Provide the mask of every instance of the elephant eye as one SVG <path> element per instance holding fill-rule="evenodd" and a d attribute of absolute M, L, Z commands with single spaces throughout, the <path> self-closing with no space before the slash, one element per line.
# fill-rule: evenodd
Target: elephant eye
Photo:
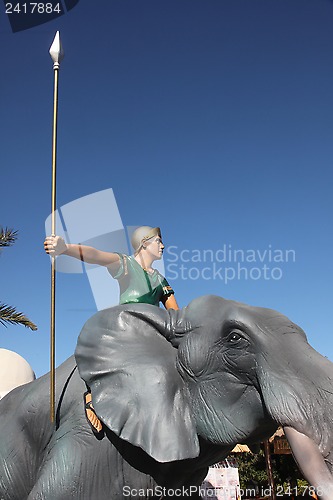
<path fill-rule="evenodd" d="M 239 343 L 243 338 L 238 332 L 233 331 L 228 335 L 227 339 L 227 342 L 233 345 L 235 345 Z"/>

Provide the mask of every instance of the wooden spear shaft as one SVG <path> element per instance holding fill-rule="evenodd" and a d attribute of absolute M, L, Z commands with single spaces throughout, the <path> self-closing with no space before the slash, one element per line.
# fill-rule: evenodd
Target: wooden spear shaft
<path fill-rule="evenodd" d="M 52 161 L 51 202 L 51 232 L 52 236 L 56 236 L 56 178 L 57 156 L 57 133 L 58 111 L 58 87 L 60 63 L 63 58 L 63 53 L 60 40 L 59 32 L 57 31 L 49 52 L 54 63 L 53 67 L 54 71 L 54 88 L 53 111 L 52 151 Z M 55 422 L 55 291 L 56 279 L 55 256 L 51 256 L 51 308 L 50 331 L 50 416 L 51 422 Z"/>

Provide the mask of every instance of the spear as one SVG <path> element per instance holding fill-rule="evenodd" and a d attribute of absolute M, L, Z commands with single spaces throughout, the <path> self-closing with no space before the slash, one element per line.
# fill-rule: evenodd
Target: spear
<path fill-rule="evenodd" d="M 53 115 L 52 148 L 52 177 L 51 188 L 52 192 L 51 197 L 51 233 L 54 237 L 56 234 L 55 222 L 56 210 L 56 171 L 57 149 L 57 131 L 58 109 L 58 84 L 60 63 L 64 56 L 59 35 L 59 31 L 57 31 L 54 39 L 49 51 L 51 57 L 53 61 L 54 79 L 54 92 Z M 50 414 L 51 422 L 55 422 L 55 256 L 51 256 L 51 309 L 50 332 Z"/>

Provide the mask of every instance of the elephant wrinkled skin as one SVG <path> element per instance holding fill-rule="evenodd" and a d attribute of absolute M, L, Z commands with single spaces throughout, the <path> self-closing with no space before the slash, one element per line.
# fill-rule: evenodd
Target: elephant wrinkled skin
<path fill-rule="evenodd" d="M 49 422 L 49 377 L 45 376 L 10 392 L 0 403 L 0 497 L 9 500 L 111 500 L 127 498 L 161 498 L 161 492 L 168 499 L 167 490 L 182 492 L 185 498 L 199 498 L 194 486 L 199 486 L 206 474 L 208 466 L 224 458 L 237 443 L 255 444 L 269 437 L 279 425 L 283 426 L 299 465 L 308 481 L 318 489 L 319 497 L 325 500 L 331 499 L 332 477 L 332 391 L 333 365 L 310 346 L 303 331 L 286 317 L 270 309 L 258 308 L 212 296 L 204 296 L 193 301 L 181 311 L 165 310 L 145 304 L 122 305 L 99 312 L 87 321 L 79 337 L 75 357 L 71 357 L 56 370 L 57 413 L 55 426 Z M 87 385 L 90 389 L 96 413 L 103 424 L 104 436 L 94 436 L 85 417 L 83 396 Z"/>

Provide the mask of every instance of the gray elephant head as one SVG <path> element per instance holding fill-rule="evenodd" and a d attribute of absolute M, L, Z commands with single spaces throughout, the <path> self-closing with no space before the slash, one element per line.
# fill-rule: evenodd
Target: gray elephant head
<path fill-rule="evenodd" d="M 269 309 L 253 307 L 213 296 L 205 296 L 195 300 L 181 311 L 166 311 L 144 304 L 120 306 L 100 312 L 87 322 L 80 335 L 76 351 L 76 358 L 80 375 L 90 388 L 96 412 L 105 425 L 123 439 L 140 447 L 158 461 L 163 462 L 197 457 L 200 450 L 198 435 L 210 443 L 233 447 L 238 442 L 252 444 L 268 438 L 280 424 L 310 438 L 328 461 L 332 444 L 330 430 L 333 418 L 331 413 L 333 365 L 310 346 L 303 331 L 283 315 Z"/>
<path fill-rule="evenodd" d="M 317 489 L 318 497 L 324 500 L 333 500 L 332 455 L 332 364 L 310 347 L 303 331 L 284 316 L 272 310 L 248 306 L 213 296 L 206 296 L 195 300 L 181 311 L 167 311 L 145 304 L 124 305 L 99 312 L 86 323 L 78 340 L 75 360 L 73 356 L 56 369 L 56 424 L 49 422 L 49 375 L 13 390 L 0 401 L 0 496 L 9 500 L 31 499 L 36 500 L 96 500 L 123 498 L 125 490 L 143 488 L 145 498 L 151 498 L 151 489 L 160 486 L 171 488 L 199 487 L 206 474 L 208 466 L 224 458 L 237 442 L 252 444 L 269 437 L 279 425 L 283 426 L 295 457 L 309 483 Z M 96 414 L 104 424 L 102 440 L 91 431 L 86 416 L 84 394 L 89 385 Z M 188 496 L 199 499 L 197 491 Z"/>

